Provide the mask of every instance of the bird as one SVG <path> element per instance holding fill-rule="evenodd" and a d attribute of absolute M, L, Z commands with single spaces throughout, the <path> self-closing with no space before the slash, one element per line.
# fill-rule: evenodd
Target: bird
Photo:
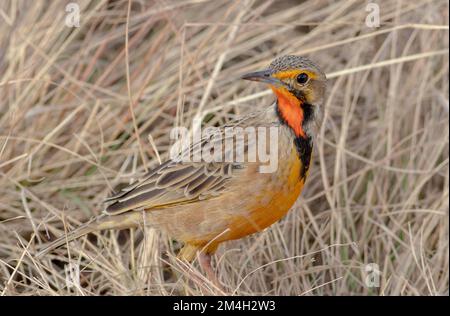
<path fill-rule="evenodd" d="M 185 244 L 178 254 L 180 260 L 193 261 L 197 256 L 202 267 L 209 276 L 214 277 L 214 272 L 211 266 L 211 257 L 223 242 L 239 239 L 262 230 L 283 218 L 299 197 L 309 173 L 314 143 L 314 126 L 319 120 L 320 107 L 324 101 L 326 86 L 326 76 L 316 63 L 305 57 L 293 55 L 284 55 L 273 60 L 265 70 L 244 74 L 241 79 L 264 83 L 274 92 L 275 100 L 271 105 L 257 109 L 218 128 L 218 134 L 204 136 L 192 143 L 181 157 L 175 155 L 151 170 L 139 180 L 106 199 L 102 214 L 83 225 L 53 241 L 36 255 L 41 257 L 56 248 L 89 233 L 105 230 L 135 228 L 143 224 L 164 230 L 169 236 Z M 250 161 L 234 160 L 235 141 L 230 150 L 226 145 L 227 140 L 236 139 L 235 135 L 226 135 L 227 130 L 239 128 L 244 131 L 244 153 L 249 153 L 258 146 L 255 137 L 247 137 L 252 127 L 273 128 L 276 132 L 259 138 L 268 141 L 275 139 L 277 166 L 270 172 L 260 172 L 264 163 L 260 158 Z M 203 148 L 208 145 L 223 149 L 222 159 L 208 161 L 180 158 L 191 158 Z M 232 159 L 223 159 L 223 155 L 231 153 Z"/>

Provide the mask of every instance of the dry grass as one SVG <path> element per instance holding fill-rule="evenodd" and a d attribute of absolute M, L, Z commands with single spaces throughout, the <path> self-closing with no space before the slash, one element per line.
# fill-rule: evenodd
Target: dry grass
<path fill-rule="evenodd" d="M 223 294 L 203 277 L 196 262 L 188 266 L 174 259 L 179 245 L 162 233 L 151 229 L 100 233 L 96 238 L 82 239 L 38 261 L 32 254 L 42 244 L 102 211 L 102 201 L 114 186 L 132 181 L 135 176 L 167 157 L 169 129 L 177 125 L 189 126 L 196 115 L 208 119 L 208 124 L 221 124 L 235 116 L 268 105 L 273 97 L 260 86 L 236 79 L 240 74 L 265 66 L 273 57 L 290 52 L 314 58 L 330 76 L 328 94 L 315 147 L 314 162 L 305 191 L 287 217 L 263 232 L 222 246 L 216 257 L 217 272 L 227 294 L 250 295 L 425 295 L 448 294 L 449 234 L 449 168 L 448 1 L 379 1 L 382 27 L 376 29 L 365 26 L 365 1 L 206 1 L 134 0 L 129 8 L 128 1 L 78 1 L 81 11 L 81 28 L 65 27 L 65 1 L 13 1 L 0 2 L 0 293 L 7 295 L 122 295 Z M 378 263 L 381 274 L 379 289 L 365 286 L 367 263 Z M 67 288 L 65 267 L 68 263 L 81 269 L 80 283 Z"/>

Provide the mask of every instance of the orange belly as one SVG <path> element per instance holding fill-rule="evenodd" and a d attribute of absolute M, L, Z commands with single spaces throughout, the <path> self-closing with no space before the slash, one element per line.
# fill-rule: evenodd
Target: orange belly
<path fill-rule="evenodd" d="M 239 216 L 233 219 L 232 223 L 230 225 L 230 231 L 227 236 L 229 240 L 241 238 L 248 235 L 262 230 L 284 217 L 296 201 L 301 192 L 305 182 L 305 178 L 300 179 L 301 162 L 299 159 L 295 159 L 292 164 L 288 178 L 284 179 L 285 183 L 277 189 L 273 190 L 270 188 L 256 197 L 255 204 L 249 206 L 249 216 Z M 268 203 L 259 203 L 264 199 L 270 199 Z"/>
<path fill-rule="evenodd" d="M 260 231 L 279 220 L 286 214 L 296 201 L 301 192 L 305 182 L 306 176 L 300 179 L 300 172 L 302 168 L 302 163 L 294 150 L 289 163 L 285 160 L 283 168 L 287 168 L 285 172 L 281 172 L 279 182 L 275 187 L 268 185 L 267 190 L 258 193 L 253 200 L 254 204 L 248 205 L 246 210 L 242 212 L 242 215 L 234 215 L 229 221 L 227 232 L 210 240 L 195 240 L 188 241 L 189 244 L 203 246 L 206 253 L 210 253 L 214 252 L 220 243 L 225 241 L 238 239 Z"/>

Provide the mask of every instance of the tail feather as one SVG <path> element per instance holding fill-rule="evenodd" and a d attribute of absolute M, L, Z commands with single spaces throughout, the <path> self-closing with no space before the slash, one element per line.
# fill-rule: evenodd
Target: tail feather
<path fill-rule="evenodd" d="M 134 211 L 115 216 L 111 216 L 104 214 L 97 217 L 76 229 L 58 238 L 52 242 L 43 249 L 36 254 L 36 257 L 41 257 L 47 254 L 53 250 L 66 244 L 85 235 L 90 233 L 104 230 L 117 229 L 124 229 L 128 228 L 137 227 L 142 218 L 142 214 L 139 212 L 134 212 Z"/>

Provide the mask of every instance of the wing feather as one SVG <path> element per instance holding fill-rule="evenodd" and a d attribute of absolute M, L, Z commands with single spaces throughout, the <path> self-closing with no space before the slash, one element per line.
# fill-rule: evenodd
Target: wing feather
<path fill-rule="evenodd" d="M 222 162 L 199 162 L 183 161 L 181 154 L 179 159 L 169 160 L 150 171 L 140 180 L 130 185 L 117 194 L 108 198 L 105 202 L 108 203 L 104 212 L 110 215 L 115 215 L 134 210 L 149 210 L 163 207 L 177 203 L 183 203 L 211 198 L 222 194 L 226 189 L 227 182 L 238 172 L 245 168 L 245 164 L 240 163 Z M 197 143 L 190 146 L 189 155 L 192 158 L 197 151 L 209 144 L 213 148 L 217 141 L 221 141 L 222 150 L 224 154 L 225 135 L 223 127 L 220 138 L 208 136 L 203 138 Z M 252 114 L 246 118 L 227 125 L 228 126 L 249 126 L 258 115 Z M 245 148 L 249 148 L 246 144 Z"/>

